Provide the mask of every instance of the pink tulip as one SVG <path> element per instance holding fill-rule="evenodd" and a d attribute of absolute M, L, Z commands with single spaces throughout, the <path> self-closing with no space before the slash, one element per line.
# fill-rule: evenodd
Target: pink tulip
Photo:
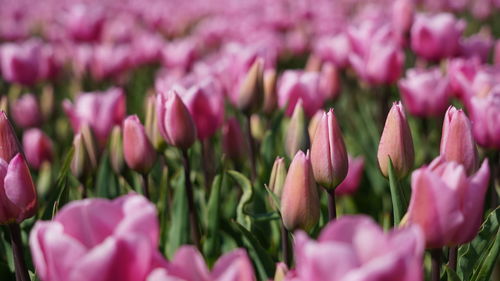
<path fill-rule="evenodd" d="M 0 49 L 0 69 L 2 74 L 2 78 L 7 81 L 13 83 L 17 83 L 25 85 L 33 85 L 39 80 L 39 76 L 41 45 L 39 41 L 35 40 L 30 40 L 20 43 L 7 43 L 2 45 Z"/>
<path fill-rule="evenodd" d="M 23 144 L 24 152 L 26 156 L 28 164 L 35 169 L 39 169 L 41 165 L 45 162 L 51 162 L 53 158 L 53 145 L 52 141 L 44 132 L 37 128 L 33 128 L 28 130 L 24 132 L 23 139 Z"/>
<path fill-rule="evenodd" d="M 335 190 L 335 194 L 339 196 L 346 195 L 354 194 L 357 190 L 361 181 L 363 173 L 364 165 L 364 158 L 360 156 L 355 158 L 349 156 L 349 165 L 348 172 L 346 177 L 338 186 Z"/>
<path fill-rule="evenodd" d="M 196 40 L 192 38 L 186 39 L 180 39 L 167 43 L 161 54 L 163 63 L 166 67 L 171 68 L 178 68 L 184 70 L 189 70 L 194 62 L 198 56 L 197 44 Z"/>
<path fill-rule="evenodd" d="M 123 124 L 123 153 L 125 161 L 130 168 L 143 174 L 147 174 L 153 166 L 156 160 L 156 152 L 145 131 L 144 127 L 137 116 L 133 115 L 126 118 Z"/>
<path fill-rule="evenodd" d="M 349 53 L 351 48 L 349 39 L 345 33 L 340 33 L 331 37 L 326 37 L 319 40 L 316 45 L 315 52 L 322 60 L 327 61 L 334 63 L 337 67 L 341 68 L 345 68 L 349 63 L 348 59 Z"/>
<path fill-rule="evenodd" d="M 410 0 L 396 0 L 392 5 L 392 22 L 396 29 L 403 34 L 409 31 L 413 22 L 415 10 L 415 5 L 414 1 Z"/>
<path fill-rule="evenodd" d="M 423 279 L 422 261 L 424 249 L 424 241 L 420 227 L 409 227 L 395 230 L 385 233 L 371 218 L 364 216 L 344 216 L 339 219 L 329 223 L 322 231 L 317 241 L 312 240 L 303 231 L 298 231 L 295 236 L 295 246 L 296 268 L 294 273 L 289 273 L 285 280 L 306 281 L 369 280 L 383 280 L 418 281 Z"/>
<path fill-rule="evenodd" d="M 449 61 L 447 69 L 447 72 L 449 80 L 450 89 L 455 96 L 463 101 L 468 100 L 471 91 L 470 87 L 475 77 L 481 66 L 481 63 L 477 57 L 468 59 L 458 58 Z"/>
<path fill-rule="evenodd" d="M 462 57 L 469 58 L 476 57 L 483 63 L 487 63 L 490 51 L 493 46 L 494 42 L 491 34 L 485 33 L 478 33 L 467 38 L 463 38 L 460 42 L 460 50 L 459 52 Z"/>
<path fill-rule="evenodd" d="M 388 113 L 378 148 L 377 156 L 380 169 L 385 178 L 389 176 L 389 159 L 391 160 L 395 173 L 398 178 L 402 178 L 408 174 L 414 163 L 414 152 L 412 136 L 408 123 L 404 109 L 400 102 L 395 102 Z"/>
<path fill-rule="evenodd" d="M 277 92 L 278 94 L 278 103 L 280 107 L 285 108 L 285 112 L 287 116 L 291 116 L 298 100 L 302 99 L 304 108 L 307 115 L 310 117 L 323 106 L 324 96 L 320 91 L 319 87 L 320 75 L 316 72 L 306 72 L 291 70 L 286 70 L 279 79 Z"/>
<path fill-rule="evenodd" d="M 63 104 L 64 109 L 70 120 L 72 126 L 75 133 L 79 132 L 81 125 L 86 123 L 91 127 L 101 145 L 105 144 L 110 133 L 114 125 L 120 125 L 125 117 L 125 96 L 123 90 L 119 88 L 112 88 L 103 92 L 93 92 L 83 93 L 78 96 L 74 104 L 72 104 L 69 100 L 65 100 Z"/>
<path fill-rule="evenodd" d="M 222 131 L 223 143 L 223 150 L 226 155 L 234 161 L 239 162 L 245 159 L 249 152 L 249 145 L 237 119 L 233 117 L 233 118 L 227 120 L 223 127 Z"/>
<path fill-rule="evenodd" d="M 496 87 L 487 92 L 486 96 L 475 96 L 471 98 L 470 105 L 471 118 L 474 137 L 478 144 L 484 147 L 498 149 L 500 149 L 500 86 L 496 86 Z"/>
<path fill-rule="evenodd" d="M 158 251 L 159 235 L 159 228 L 155 206 L 143 197 L 135 194 L 130 194 L 111 201 L 104 199 L 88 199 L 80 201 L 73 201 L 60 210 L 52 221 L 38 221 L 30 234 L 30 246 L 37 273 L 43 281 L 60 281 L 64 280 L 79 281 L 89 280 L 100 281 L 118 280 L 125 281 L 144 281 L 151 270 L 161 265 L 161 259 Z"/>
<path fill-rule="evenodd" d="M 104 23 L 104 15 L 102 9 L 99 9 L 97 5 L 74 4 L 63 16 L 64 20 L 64 27 L 71 38 L 78 41 L 96 41 L 100 39 Z"/>
<path fill-rule="evenodd" d="M 348 158 L 342 134 L 336 118 L 333 109 L 329 109 L 328 113 L 325 112 L 318 124 L 316 130 L 311 147 L 311 163 L 315 181 L 320 185 L 330 191 L 336 188 L 346 177 L 348 170 Z"/>
<path fill-rule="evenodd" d="M 224 101 L 222 92 L 218 84 L 214 81 L 209 79 L 195 85 L 190 88 L 181 96 L 187 107 L 195 123 L 197 131 L 197 136 L 201 141 L 214 135 L 221 126 L 224 118 Z"/>
<path fill-rule="evenodd" d="M 412 115 L 423 117 L 430 116 L 441 116 L 446 110 L 449 103 L 450 91 L 448 79 L 442 75 L 441 71 L 437 68 L 432 68 L 427 70 L 415 69 L 409 69 L 406 74 L 406 78 L 400 80 L 398 84 L 400 89 L 403 102 L 408 110 Z"/>
<path fill-rule="evenodd" d="M 97 80 L 101 80 L 109 78 L 117 78 L 127 70 L 131 67 L 131 54 L 132 50 L 130 46 L 123 44 L 119 45 L 107 44 L 99 44 L 93 48 L 92 58 L 89 67 L 93 78 Z"/>
<path fill-rule="evenodd" d="M 446 13 L 435 14 L 437 15 L 420 14 L 416 15 L 416 18 L 411 30 L 411 47 L 414 52 L 425 59 L 434 61 L 453 56 L 457 54 L 459 50 L 459 41 L 466 24 L 463 20 L 457 20 L 452 14 Z"/>
<path fill-rule="evenodd" d="M 498 66 L 499 64 L 500 66 L 500 39 L 496 41 L 494 48 L 494 54 L 493 56 L 494 60 L 494 64 Z"/>
<path fill-rule="evenodd" d="M 472 129 L 470 120 L 462 110 L 458 110 L 454 107 L 450 106 L 446 113 L 443 125 L 440 149 L 440 155 L 447 161 L 454 161 L 459 164 L 463 165 L 468 175 L 470 175 L 476 171 L 478 164 L 478 154 L 475 142 L 472 133 Z"/>
<path fill-rule="evenodd" d="M 437 157 L 429 166 L 425 166 L 412 173 L 412 195 L 408 211 L 408 223 L 422 226 L 425 237 L 427 248 L 439 248 L 445 246 L 454 246 L 469 242 L 476 236 L 482 221 L 483 205 L 489 179 L 489 166 L 486 159 L 478 172 L 468 177 L 463 166 L 453 162 L 447 162 L 441 157 Z"/>
<path fill-rule="evenodd" d="M 22 151 L 21 146 L 13 128 L 5 112 L 1 110 L 0 115 L 0 158 L 9 163 L 14 156 Z"/>
<path fill-rule="evenodd" d="M 156 102 L 158 126 L 159 126 L 160 132 L 164 139 L 171 145 L 179 147 L 184 150 L 187 149 L 193 145 L 196 139 L 197 132 L 194 122 L 188 110 L 175 91 L 170 91 L 168 94 L 160 93 L 157 96 Z"/>
<path fill-rule="evenodd" d="M 314 178 L 309 154 L 305 155 L 302 151 L 298 151 L 291 163 L 287 174 L 283 188 L 281 200 L 281 211 L 283 223 L 288 230 L 292 231 L 299 229 L 309 230 L 318 223 L 320 213 L 320 205 L 318 191 Z"/>
<path fill-rule="evenodd" d="M 325 100 L 335 100 L 339 96 L 341 89 L 341 84 L 339 71 L 337 67 L 333 64 L 327 62 L 322 65 L 320 74 L 319 87 L 321 93 L 323 93 Z"/>
<path fill-rule="evenodd" d="M 37 194 L 31 176 L 29 169 L 23 157 L 19 152 L 11 159 L 6 159 L 0 158 L 0 224 L 6 224 L 15 222 L 19 223 L 34 215 L 36 211 L 37 201 Z"/>
<path fill-rule="evenodd" d="M 192 281 L 254 281 L 256 279 L 252 265 L 246 253 L 243 249 L 237 249 L 225 254 L 218 259 L 210 272 L 202 256 L 196 248 L 192 246 L 181 246 L 177 251 L 172 261 L 164 268 L 159 268 L 153 271 L 148 277 L 146 281 L 171 281 L 175 280 Z"/>
<path fill-rule="evenodd" d="M 35 95 L 31 94 L 24 94 L 15 101 L 13 103 L 11 109 L 13 119 L 16 124 L 23 128 L 37 127 L 41 125 L 43 121 L 43 117 L 41 111 L 40 106 Z"/>

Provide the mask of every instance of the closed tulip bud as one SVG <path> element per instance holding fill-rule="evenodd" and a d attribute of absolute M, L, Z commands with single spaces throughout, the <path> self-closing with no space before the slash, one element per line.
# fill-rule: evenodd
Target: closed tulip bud
<path fill-rule="evenodd" d="M 335 195 L 339 196 L 352 194 L 356 192 L 359 186 L 360 182 L 362 178 L 364 166 L 364 157 L 359 157 L 353 158 L 349 156 L 349 169 L 346 177 L 343 181 L 335 190 Z"/>
<path fill-rule="evenodd" d="M 192 146 L 196 140 L 196 128 L 193 120 L 187 108 L 175 91 L 170 91 L 167 96 L 161 93 L 157 95 L 156 103 L 158 123 L 160 132 L 167 143 L 185 150 Z"/>
<path fill-rule="evenodd" d="M 318 223 L 320 213 L 319 212 L 320 204 L 318 190 L 314 178 L 309 154 L 305 155 L 303 151 L 298 151 L 293 160 L 289 168 L 283 188 L 281 200 L 281 212 L 284 226 L 290 231 L 298 229 L 309 230 Z"/>
<path fill-rule="evenodd" d="M 19 223 L 28 218 L 34 215 L 36 209 L 37 199 L 36 191 L 30 173 L 29 169 L 23 157 L 19 152 L 13 158 L 8 161 L 4 159 L 0 159 L 0 204 L 1 208 L 0 217 L 0 224 L 6 224 L 15 222 Z"/>
<path fill-rule="evenodd" d="M 471 124 L 469 119 L 462 110 L 458 110 L 451 105 L 446 113 L 444 120 L 440 149 L 441 156 L 447 161 L 454 161 L 464 166 L 465 170 L 469 176 L 476 171 L 478 167 L 478 154 L 475 142 L 473 137 Z"/>
<path fill-rule="evenodd" d="M 266 132 L 265 121 L 257 114 L 252 114 L 250 120 L 250 124 L 252 136 L 255 140 L 262 141 L 264 137 Z"/>
<path fill-rule="evenodd" d="M 380 170 L 385 177 L 388 177 L 388 173 L 389 157 L 392 162 L 394 170 L 398 178 L 406 176 L 412 167 L 414 162 L 414 153 L 412 136 L 403 107 L 400 102 L 395 102 L 388 114 L 380 141 L 377 154 Z"/>
<path fill-rule="evenodd" d="M 223 150 L 226 155 L 231 159 L 236 162 L 240 162 L 246 157 L 248 152 L 249 146 L 245 137 L 242 131 L 239 123 L 237 119 L 233 118 L 227 120 L 223 127 L 222 131 L 223 137 Z"/>
<path fill-rule="evenodd" d="M 309 139 L 308 132 L 307 121 L 304 109 L 302 105 L 302 100 L 299 100 L 296 105 L 287 130 L 285 145 L 285 149 L 287 153 L 290 158 L 294 157 L 297 151 L 302 150 L 304 151 L 308 149 L 310 144 Z"/>
<path fill-rule="evenodd" d="M 11 110 L 12 115 L 14 122 L 18 125 L 23 128 L 37 127 L 41 125 L 43 118 L 37 98 L 32 94 L 25 94 L 12 103 Z"/>
<path fill-rule="evenodd" d="M 85 124 L 80 128 L 80 132 L 75 135 L 73 142 L 74 152 L 72 161 L 70 166 L 72 171 L 73 175 L 81 181 L 85 180 L 89 176 L 90 176 L 97 166 L 97 143 L 93 134 L 89 126 Z"/>
<path fill-rule="evenodd" d="M 276 269 L 273 281 L 284 281 L 286 277 L 289 270 L 286 264 L 282 262 L 281 262 L 276 265 Z"/>
<path fill-rule="evenodd" d="M 155 95 L 149 95 L 146 100 L 145 119 L 145 130 L 155 149 L 159 150 L 161 146 L 165 144 L 165 142 L 162 137 L 160 133 L 157 118 L 155 102 Z"/>
<path fill-rule="evenodd" d="M 33 128 L 26 131 L 23 136 L 23 146 L 27 161 L 31 167 L 35 169 L 39 169 L 44 162 L 51 162 L 53 158 L 53 145 L 52 141 L 44 132 L 37 128 Z"/>
<path fill-rule="evenodd" d="M 148 173 L 153 166 L 156 160 L 156 152 L 149 139 L 146 134 L 145 130 L 139 119 L 136 115 L 126 117 L 123 127 L 123 148 L 125 161 L 129 167 L 138 172 L 144 174 Z"/>
<path fill-rule="evenodd" d="M 340 86 L 341 86 L 338 68 L 332 63 L 326 62 L 321 68 L 319 84 L 319 88 L 323 95 L 325 100 L 335 100 L 339 96 L 340 92 Z"/>
<path fill-rule="evenodd" d="M 40 110 L 44 120 L 48 120 L 53 112 L 54 112 L 54 91 L 52 87 L 53 86 L 48 85 L 43 88 L 40 98 Z"/>
<path fill-rule="evenodd" d="M 0 111 L 7 112 L 8 106 L 8 98 L 5 94 L 4 96 L 0 97 Z"/>
<path fill-rule="evenodd" d="M 263 99 L 263 69 L 264 63 L 263 59 L 256 59 L 254 63 L 248 71 L 246 75 L 240 85 L 237 102 L 237 107 L 244 112 L 253 112 L 259 109 Z"/>
<path fill-rule="evenodd" d="M 328 113 L 324 113 L 317 127 L 311 149 L 311 160 L 315 179 L 318 184 L 330 191 L 336 188 L 346 177 L 348 170 L 348 157 L 342 135 L 333 110 L 332 108 Z"/>
<path fill-rule="evenodd" d="M 115 173 L 119 174 L 123 171 L 124 165 L 123 141 L 122 130 L 120 126 L 115 126 L 112 131 L 110 137 L 109 146 L 110 160 L 112 169 Z"/>
<path fill-rule="evenodd" d="M 277 77 L 276 70 L 272 69 L 270 70 L 266 70 L 264 73 L 264 99 L 263 112 L 267 114 L 272 114 L 275 110 L 277 107 L 277 93 L 276 89 Z"/>
<path fill-rule="evenodd" d="M 322 118 L 324 112 L 322 111 L 318 111 L 318 112 L 314 114 L 309 123 L 308 130 L 309 136 L 311 143 L 314 141 L 314 136 L 318 125 Z"/>
<path fill-rule="evenodd" d="M 277 157 L 273 165 L 269 182 L 269 186 L 267 187 L 279 198 L 281 198 L 282 192 L 286 177 L 287 173 L 284 158 L 281 157 Z"/>
<path fill-rule="evenodd" d="M 4 111 L 0 112 L 0 158 L 7 162 L 8 162 L 17 154 L 21 151 L 21 147 L 10 122 L 9 121 Z"/>

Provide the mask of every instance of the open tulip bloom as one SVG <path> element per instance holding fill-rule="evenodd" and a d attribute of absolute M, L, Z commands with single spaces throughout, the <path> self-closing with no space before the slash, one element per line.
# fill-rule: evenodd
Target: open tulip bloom
<path fill-rule="evenodd" d="M 0 0 L 0 281 L 430 281 L 496 281 L 500 251 L 500 226 L 500 0 L 370 0 L 348 1 L 324 0 L 150 0 L 134 1 L 104 0 L 66 1 Z"/>

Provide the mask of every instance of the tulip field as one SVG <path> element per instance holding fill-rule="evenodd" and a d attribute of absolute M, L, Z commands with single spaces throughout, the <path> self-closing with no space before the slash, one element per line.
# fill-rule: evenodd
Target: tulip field
<path fill-rule="evenodd" d="M 0 281 L 462 281 L 500 281 L 500 0 L 15 0 L 0 0 Z"/>

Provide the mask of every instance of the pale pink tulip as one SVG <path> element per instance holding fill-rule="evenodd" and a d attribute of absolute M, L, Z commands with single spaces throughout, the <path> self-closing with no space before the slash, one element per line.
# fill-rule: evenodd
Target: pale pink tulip
<path fill-rule="evenodd" d="M 349 156 L 349 165 L 348 172 L 346 177 L 338 186 L 335 190 L 335 195 L 341 196 L 344 195 L 349 195 L 354 194 L 357 190 L 361 181 L 363 173 L 364 167 L 364 159 L 362 156 L 353 158 Z"/>
<path fill-rule="evenodd" d="M 23 144 L 24 152 L 26 156 L 28 164 L 35 169 L 39 169 L 41 165 L 45 162 L 51 162 L 53 158 L 53 145 L 52 141 L 44 132 L 37 128 L 33 128 L 28 130 L 24 132 L 23 137 Z"/>
<path fill-rule="evenodd" d="M 145 174 L 151 170 L 156 160 L 156 152 L 145 131 L 144 127 L 137 116 L 133 115 L 126 118 L 123 124 L 123 154 L 125 161 L 130 168 L 143 174 Z"/>

